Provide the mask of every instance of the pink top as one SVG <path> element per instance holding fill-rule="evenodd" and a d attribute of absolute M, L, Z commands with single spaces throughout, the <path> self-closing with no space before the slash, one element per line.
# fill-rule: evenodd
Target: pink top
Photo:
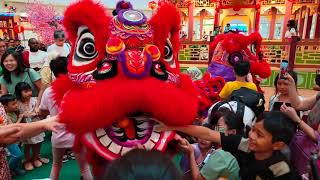
<path fill-rule="evenodd" d="M 56 148 L 70 148 L 73 146 L 74 140 L 74 136 L 72 133 L 68 132 L 67 132 L 65 127 L 61 127 L 63 128 L 58 129 L 57 133 L 52 132 L 51 143 L 52 141 L 52 146 Z M 50 87 L 45 90 L 41 100 L 40 109 L 49 111 L 50 115 L 50 116 L 54 116 L 58 114 L 59 113 L 59 109 L 54 100 L 53 99 L 53 93 L 51 87 Z"/>

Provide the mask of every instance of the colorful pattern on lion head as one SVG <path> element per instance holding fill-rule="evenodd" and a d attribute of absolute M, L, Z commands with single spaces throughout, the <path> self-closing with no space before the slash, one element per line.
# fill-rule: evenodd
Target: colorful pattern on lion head
<path fill-rule="evenodd" d="M 221 34 L 215 37 L 214 41 L 210 45 L 210 50 L 213 54 L 211 61 L 209 62 L 209 66 L 208 71 L 211 73 L 213 77 L 219 76 L 223 77 L 227 81 L 235 81 L 235 76 L 233 70 L 233 66 L 239 61 L 250 61 L 250 71 L 253 76 L 255 81 L 259 78 L 263 79 L 268 78 L 271 74 L 271 69 L 269 64 L 263 59 L 263 55 L 261 50 L 261 46 L 262 38 L 258 32 L 255 32 L 247 36 L 237 33 L 233 33 Z"/>
<path fill-rule="evenodd" d="M 64 24 L 72 44 L 72 52 L 68 66 L 69 74 L 65 77 L 61 77 L 56 80 L 53 86 L 56 101 L 61 104 L 61 112 L 59 116 L 60 121 L 66 124 L 67 129 L 77 134 L 80 139 L 90 150 L 106 160 L 112 160 L 127 152 L 139 144 L 148 149 L 164 150 L 167 144 L 174 136 L 175 132 L 158 132 L 153 128 L 158 121 L 167 125 L 176 126 L 191 124 L 197 115 L 198 101 L 194 87 L 189 77 L 180 73 L 177 55 L 179 48 L 179 37 L 180 15 L 175 6 L 165 2 L 160 4 L 157 11 L 149 21 L 143 13 L 134 9 L 130 3 L 125 1 L 118 1 L 115 16 L 108 15 L 104 7 L 89 0 L 84 0 L 68 7 L 65 13 Z"/>

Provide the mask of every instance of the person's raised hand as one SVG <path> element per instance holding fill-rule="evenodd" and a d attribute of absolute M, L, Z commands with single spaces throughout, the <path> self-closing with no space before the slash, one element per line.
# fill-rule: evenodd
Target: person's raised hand
<path fill-rule="evenodd" d="M 284 76 L 288 84 L 289 88 L 293 88 L 296 89 L 296 85 L 294 80 L 290 74 L 288 73 L 286 73 L 285 76 Z"/>

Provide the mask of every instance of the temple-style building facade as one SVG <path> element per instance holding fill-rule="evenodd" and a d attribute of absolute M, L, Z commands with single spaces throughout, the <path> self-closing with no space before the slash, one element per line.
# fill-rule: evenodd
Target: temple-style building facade
<path fill-rule="evenodd" d="M 320 32 L 320 23 L 319 14 L 320 10 L 319 5 L 319 0 L 237 0 L 171 0 L 171 2 L 177 5 L 181 9 L 182 17 L 181 27 L 184 34 L 188 34 L 188 40 L 200 40 L 205 35 L 210 35 L 213 31 L 213 27 L 217 26 L 221 26 L 221 31 L 225 28 L 226 24 L 230 24 L 232 29 L 236 29 L 246 34 L 255 31 L 259 31 L 264 39 L 274 40 L 277 39 L 279 40 L 284 38 L 284 35 L 287 29 L 287 24 L 288 20 L 296 20 L 298 27 L 298 34 L 303 39 L 315 39 L 319 38 Z"/>

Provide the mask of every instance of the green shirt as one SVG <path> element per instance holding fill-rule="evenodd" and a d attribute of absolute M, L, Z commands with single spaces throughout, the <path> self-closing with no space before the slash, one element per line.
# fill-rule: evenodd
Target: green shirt
<path fill-rule="evenodd" d="M 42 79 L 39 73 L 32 69 L 24 69 L 26 70 L 22 73 L 18 75 L 15 73 L 11 73 L 11 83 L 9 83 L 4 79 L 3 74 L 0 78 L 0 84 L 6 86 L 9 95 L 10 94 L 15 94 L 15 86 L 20 82 L 25 82 L 29 84 L 31 86 L 33 95 L 31 96 L 36 97 L 37 97 L 38 93 L 38 90 L 34 83 L 35 82 Z"/>
<path fill-rule="evenodd" d="M 18 119 L 18 117 L 16 113 L 7 113 L 7 115 L 8 119 L 12 122 L 10 123 L 17 123 Z"/>
<path fill-rule="evenodd" d="M 232 154 L 221 149 L 218 149 L 212 153 L 203 167 L 200 171 L 201 175 L 207 180 L 213 180 L 217 179 L 221 177 L 227 178 L 229 180 L 238 180 L 240 179 L 239 175 L 239 171 L 240 169 L 236 159 L 235 158 Z"/>

